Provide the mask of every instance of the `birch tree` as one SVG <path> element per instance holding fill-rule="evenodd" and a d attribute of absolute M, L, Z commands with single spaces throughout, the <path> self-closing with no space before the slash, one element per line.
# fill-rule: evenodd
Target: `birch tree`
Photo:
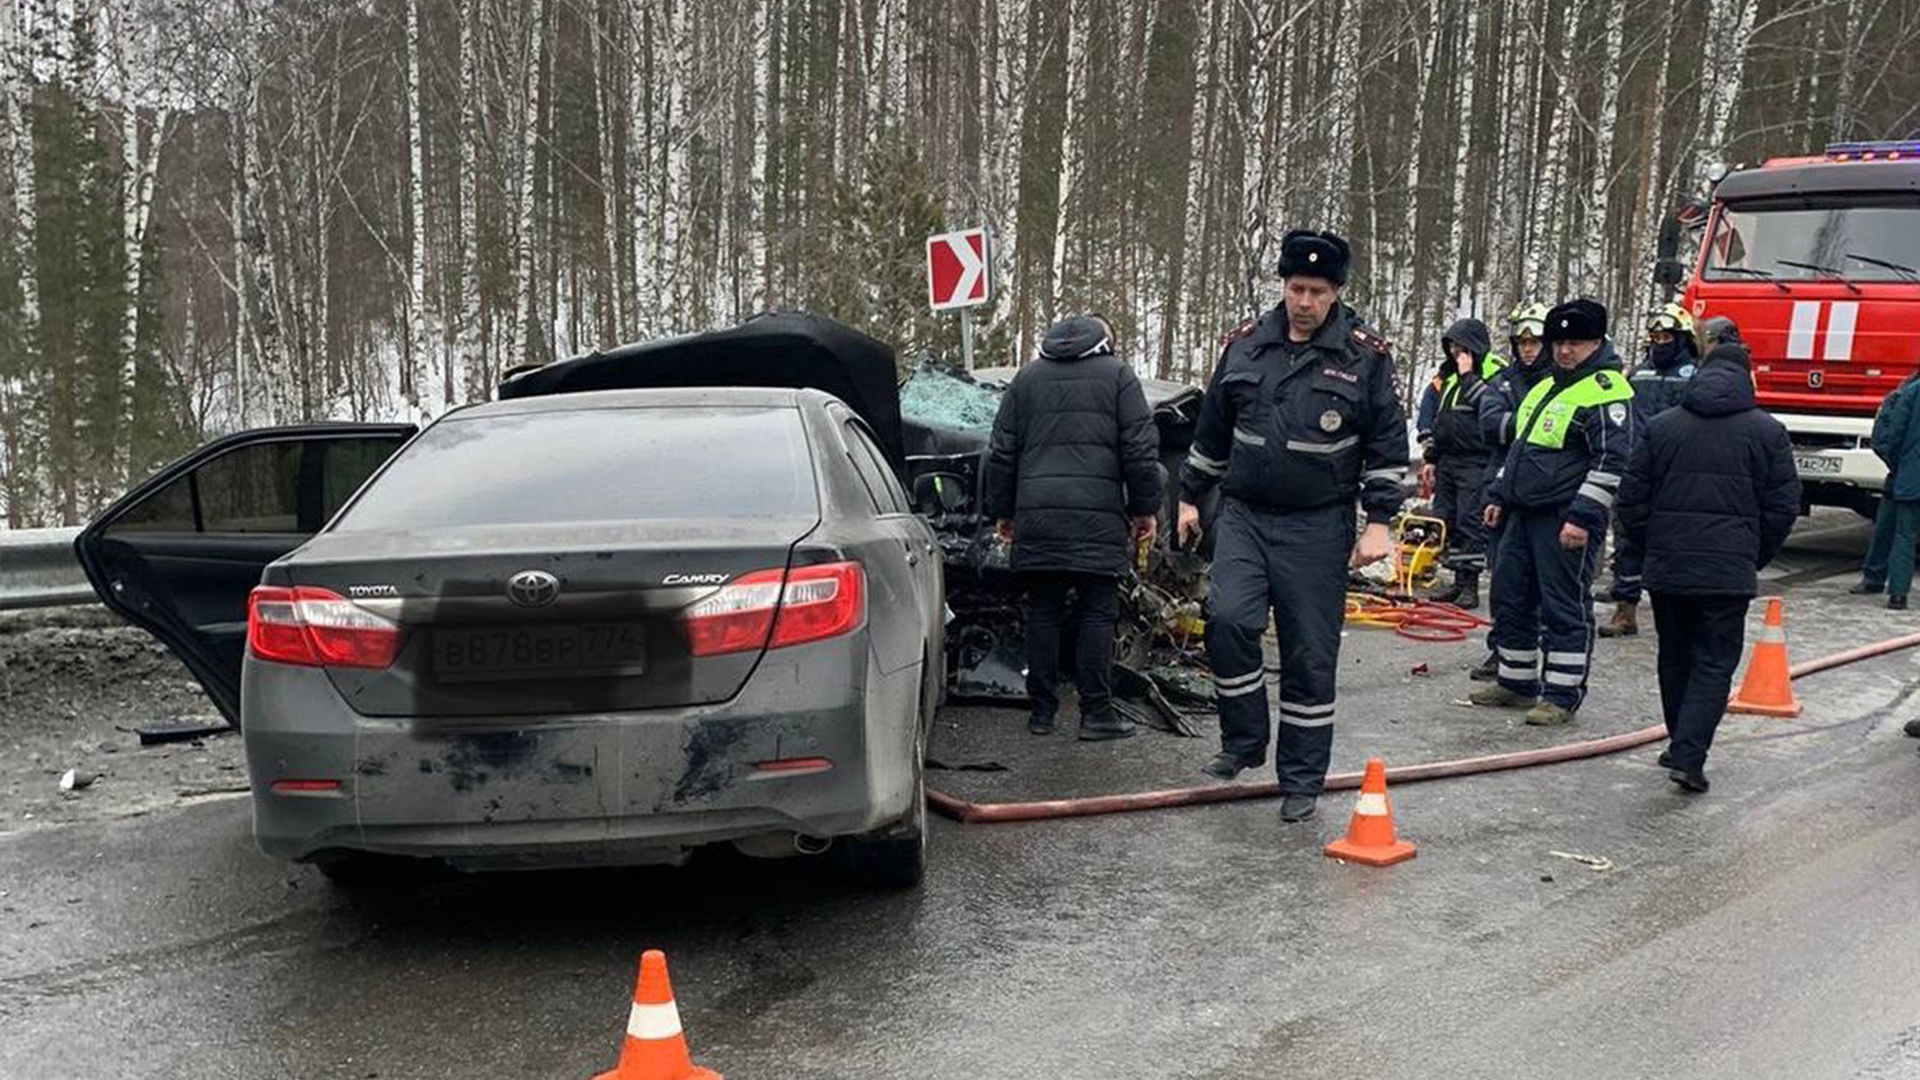
<path fill-rule="evenodd" d="M 1064 308 L 1067 242 L 1072 202 L 1081 165 L 1081 127 L 1087 89 L 1088 24 L 1092 0 L 1069 0 L 1065 38 L 1068 78 L 1066 92 L 1065 120 L 1061 132 L 1050 297 L 1047 317 L 1049 321 L 1059 317 Z"/>
<path fill-rule="evenodd" d="M 541 67 L 545 51 L 547 12 L 546 0 L 532 0 L 526 18 L 523 52 L 522 105 L 519 127 L 517 218 L 515 249 L 519 302 L 508 353 L 513 363 L 524 363 L 531 357 L 544 335 L 537 336 L 536 323 L 540 320 L 538 267 L 534 242 L 536 225 L 537 153 L 541 123 Z"/>

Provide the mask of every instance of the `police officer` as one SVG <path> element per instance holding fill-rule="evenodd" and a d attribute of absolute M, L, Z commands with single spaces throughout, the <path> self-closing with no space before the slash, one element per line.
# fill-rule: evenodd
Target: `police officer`
<path fill-rule="evenodd" d="M 1509 350 L 1514 362 L 1498 371 L 1477 403 L 1483 438 L 1492 451 L 1481 500 L 1483 505 L 1513 437 L 1513 417 L 1531 387 L 1551 370 L 1544 343 L 1544 327 L 1548 306 L 1537 302 L 1517 303 L 1507 316 Z M 1494 681 L 1497 677 L 1497 657 L 1490 643 L 1487 658 L 1470 673 L 1475 681 Z M 1486 566 L 1496 568 L 1503 528 L 1488 528 Z M 1499 605 L 1490 599 L 1496 618 Z"/>
<path fill-rule="evenodd" d="M 1699 354 L 1692 316 L 1679 304 L 1669 302 L 1653 313 L 1647 325 L 1648 345 L 1644 358 L 1628 376 L 1634 393 L 1633 409 L 1639 430 L 1658 415 L 1679 404 L 1696 371 Z M 1608 596 L 1616 605 L 1609 622 L 1598 629 L 1601 637 L 1634 636 L 1638 631 L 1637 613 L 1641 597 L 1644 554 L 1623 529 L 1616 535 L 1611 565 L 1612 579 Z"/>
<path fill-rule="evenodd" d="M 1339 299 L 1351 256 L 1347 242 L 1331 233 L 1296 230 L 1283 237 L 1279 272 L 1284 281 L 1284 302 L 1229 344 L 1217 364 L 1184 469 L 1177 530 L 1184 544 L 1200 534 L 1199 504 L 1216 483 L 1224 489 L 1214 540 L 1206 638 L 1222 729 L 1222 749 L 1204 769 L 1223 781 L 1264 762 L 1271 731 L 1261 639 L 1272 613 L 1279 644 L 1279 725 L 1276 758 L 1284 822 L 1311 819 L 1330 762 L 1337 670 L 1348 569 L 1383 559 L 1391 552 L 1388 524 L 1404 499 L 1408 461 L 1406 425 L 1387 344 Z M 1367 523 L 1355 541 L 1355 498 L 1364 506 Z"/>
<path fill-rule="evenodd" d="M 1579 299 L 1561 304 L 1548 313 L 1545 330 L 1553 358 L 1551 375 L 1535 383 L 1514 413 L 1514 440 L 1490 492 L 1486 518 L 1489 527 L 1506 522 L 1494 580 L 1495 624 L 1491 638 L 1499 657 L 1498 682 L 1471 695 L 1475 705 L 1530 709 L 1525 722 L 1541 727 L 1571 722 L 1583 701 L 1595 631 L 1590 590 L 1612 509 L 1631 449 L 1633 393 L 1606 338 L 1607 309 L 1593 300 Z"/>
<path fill-rule="evenodd" d="M 1431 598 L 1471 609 L 1479 606 L 1479 577 L 1486 564 L 1486 531 L 1482 523 L 1485 485 L 1493 445 L 1486 440 L 1479 421 L 1477 403 L 1507 362 L 1492 349 L 1490 330 L 1478 319 L 1466 318 L 1456 321 L 1441 338 L 1442 364 L 1436 377 L 1441 387 L 1430 438 L 1425 445 L 1422 485 L 1433 490 L 1433 515 L 1446 523 L 1447 563 L 1453 573 L 1452 585 Z"/>

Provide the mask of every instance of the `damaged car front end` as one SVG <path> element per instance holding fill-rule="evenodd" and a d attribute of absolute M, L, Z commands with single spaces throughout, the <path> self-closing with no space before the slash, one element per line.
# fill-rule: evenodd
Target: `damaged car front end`
<path fill-rule="evenodd" d="M 917 509 L 935 529 L 947 568 L 948 693 L 961 700 L 1007 703 L 1026 701 L 1024 604 L 1011 564 L 1011 545 L 999 536 L 982 511 L 981 481 L 992 424 L 1000 398 L 1018 369 L 986 369 L 969 374 L 929 360 L 911 371 L 901 387 L 900 402 L 908 482 Z M 1119 705 L 1135 720 L 1185 735 L 1198 733 L 1188 713 L 1212 706 L 1201 653 L 1207 563 L 1204 553 L 1180 550 L 1173 544 L 1178 469 L 1190 446 L 1203 397 L 1199 389 L 1173 381 L 1141 380 L 1160 435 L 1159 453 L 1165 489 L 1158 540 L 1135 561 L 1120 588 L 1120 619 L 1116 629 L 1114 686 Z"/>

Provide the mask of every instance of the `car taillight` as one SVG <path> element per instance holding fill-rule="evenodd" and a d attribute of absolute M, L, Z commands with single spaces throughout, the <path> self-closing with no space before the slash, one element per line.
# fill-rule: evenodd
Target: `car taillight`
<path fill-rule="evenodd" d="M 681 623 L 692 655 L 707 656 L 796 645 L 842 635 L 860 628 L 866 618 L 864 569 L 856 561 L 797 567 L 789 573 L 774 569 L 744 574 L 684 612 Z"/>
<path fill-rule="evenodd" d="M 401 637 L 399 627 L 327 589 L 303 586 L 294 587 L 258 586 L 250 593 L 248 609 L 248 642 L 251 653 L 260 659 L 292 665 L 381 669 L 389 666 L 397 653 Z"/>

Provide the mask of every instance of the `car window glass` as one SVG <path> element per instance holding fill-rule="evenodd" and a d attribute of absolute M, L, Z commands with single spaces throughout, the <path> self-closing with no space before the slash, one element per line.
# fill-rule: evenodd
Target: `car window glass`
<path fill-rule="evenodd" d="M 178 477 L 132 507 L 109 527 L 109 534 L 140 533 L 310 534 L 335 512 L 393 452 L 402 440 L 391 435 L 261 442 L 237 447 L 196 467 L 191 473 Z"/>
<path fill-rule="evenodd" d="M 867 449 L 858 426 L 850 420 L 843 423 L 843 436 L 847 445 L 849 458 L 869 495 L 875 512 L 883 515 L 897 512 L 885 485 L 882 472 Z"/>
<path fill-rule="evenodd" d="M 885 456 L 870 433 L 862 424 L 854 423 L 852 427 L 856 442 L 864 451 L 873 469 L 878 473 L 885 501 L 891 505 L 891 513 L 909 513 L 912 505 L 894 472 L 886 463 Z"/>
<path fill-rule="evenodd" d="M 141 501 L 112 525 L 108 531 L 112 533 L 190 533 L 198 531 L 190 476 L 182 475 Z"/>
<path fill-rule="evenodd" d="M 299 512 L 300 469 L 304 446 L 298 442 L 271 442 L 242 446 L 201 466 L 193 473 L 199 501 L 202 532 L 213 533 L 300 533 Z"/>
<path fill-rule="evenodd" d="M 333 531 L 363 532 L 501 525 L 811 516 L 818 514 L 812 458 L 798 411 L 791 407 L 705 407 L 559 408 L 518 413 L 477 413 L 438 422 L 406 446 L 340 516 Z"/>
<path fill-rule="evenodd" d="M 388 437 L 329 440 L 318 448 L 324 453 L 321 481 L 322 485 L 320 515 L 322 522 L 331 518 L 366 481 L 399 447 L 401 440 Z"/>

